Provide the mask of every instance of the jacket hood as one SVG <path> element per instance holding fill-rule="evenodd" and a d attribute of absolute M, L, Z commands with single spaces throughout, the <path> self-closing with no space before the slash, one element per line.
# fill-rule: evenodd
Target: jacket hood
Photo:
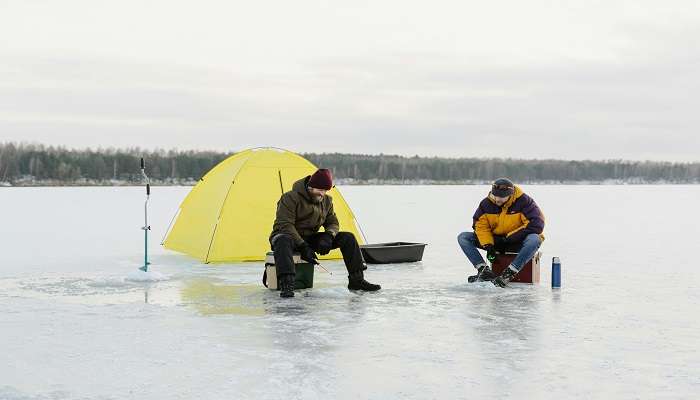
<path fill-rule="evenodd" d="M 310 175 L 309 175 L 295 182 L 292 187 L 292 191 L 299 193 L 302 197 L 306 199 L 307 201 L 312 202 L 312 200 L 307 190 L 307 183 L 310 178 Z"/>

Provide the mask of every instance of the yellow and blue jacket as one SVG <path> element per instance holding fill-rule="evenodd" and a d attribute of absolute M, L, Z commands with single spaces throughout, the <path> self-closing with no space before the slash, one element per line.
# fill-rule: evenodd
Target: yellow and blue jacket
<path fill-rule="evenodd" d="M 545 223 L 545 217 L 533 199 L 522 191 L 516 184 L 514 193 L 503 206 L 499 206 L 493 202 L 489 196 L 481 201 L 473 216 L 473 228 L 481 247 L 494 243 L 494 235 L 506 236 L 508 242 L 515 243 L 523 241 L 528 234 L 538 234 L 543 241 L 544 239 L 543 231 Z"/>

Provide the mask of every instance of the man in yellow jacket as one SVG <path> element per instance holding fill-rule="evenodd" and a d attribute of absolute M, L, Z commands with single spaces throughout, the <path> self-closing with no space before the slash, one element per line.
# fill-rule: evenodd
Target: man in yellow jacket
<path fill-rule="evenodd" d="M 500 178 L 493 182 L 491 189 L 487 197 L 481 201 L 473 216 L 473 232 L 461 232 L 458 237 L 458 243 L 467 257 L 477 270 L 477 274 L 468 278 L 469 282 L 480 281 L 491 281 L 497 286 L 506 287 L 508 283 L 536 253 L 544 239 L 543 232 L 545 222 L 544 216 L 533 199 L 526 194 L 510 180 L 505 178 Z M 489 261 L 493 261 L 497 252 L 513 251 L 519 253 L 510 264 L 499 277 L 495 275 L 478 250 L 479 248 L 486 250 Z"/>

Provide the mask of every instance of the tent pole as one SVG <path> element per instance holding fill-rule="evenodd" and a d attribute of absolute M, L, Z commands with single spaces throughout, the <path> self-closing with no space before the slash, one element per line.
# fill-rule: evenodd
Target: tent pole
<path fill-rule="evenodd" d="M 179 207 L 174 214 L 164 234 L 160 243 L 161 246 L 163 246 L 166 238 L 171 229 L 176 217 L 178 216 L 181 210 Z"/>
<path fill-rule="evenodd" d="M 281 194 L 285 194 L 284 189 L 281 174 L 281 170 L 278 169 L 278 175 L 280 184 Z"/>

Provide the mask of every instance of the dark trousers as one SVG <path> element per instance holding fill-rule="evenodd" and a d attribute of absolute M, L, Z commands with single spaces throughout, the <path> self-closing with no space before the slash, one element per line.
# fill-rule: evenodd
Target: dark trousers
<path fill-rule="evenodd" d="M 359 246 L 355 237 L 351 232 L 340 232 L 334 237 L 332 249 L 340 249 L 349 275 L 362 275 L 363 271 L 366 267 Z M 278 276 L 290 274 L 295 274 L 293 258 L 293 253 L 298 250 L 290 236 L 284 234 L 280 234 L 274 238 L 272 247 Z M 318 245 L 320 232 L 304 238 L 304 239 L 314 251 L 318 252 Z"/>

